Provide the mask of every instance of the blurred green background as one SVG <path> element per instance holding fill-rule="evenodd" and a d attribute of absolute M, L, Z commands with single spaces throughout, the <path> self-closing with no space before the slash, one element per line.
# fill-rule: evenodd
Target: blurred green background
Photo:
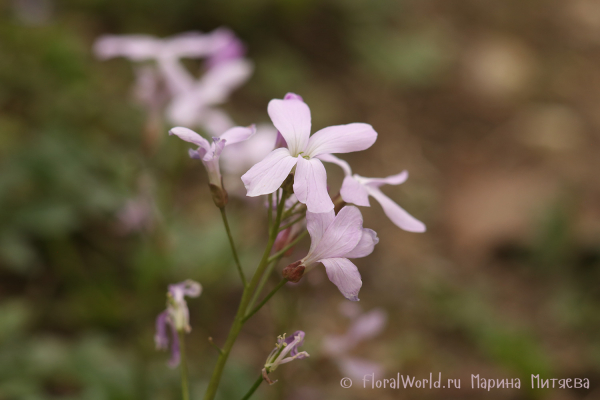
<path fill-rule="evenodd" d="M 354 122 L 372 123 L 380 137 L 369 151 L 344 156 L 362 176 L 387 176 L 408 168 L 411 175 L 407 183 L 383 190 L 429 227 L 425 234 L 404 233 L 386 219 L 378 204 L 362 209 L 366 227 L 376 229 L 381 240 L 372 256 L 356 261 L 363 278 L 360 307 L 365 311 L 378 307 L 388 312 L 388 324 L 380 335 L 352 350 L 353 355 L 380 364 L 390 377 L 397 372 L 425 377 L 431 372 L 462 380 L 462 390 L 373 391 L 339 386 L 342 374 L 320 345 L 326 335 L 345 333 L 350 323 L 338 310 L 344 299 L 319 267 L 298 285 L 281 291 L 244 329 L 225 372 L 220 399 L 239 399 L 256 378 L 279 333 L 305 330 L 305 348 L 312 356 L 277 369 L 277 385 L 260 387 L 255 398 L 278 399 L 466 398 L 559 399 L 600 398 L 600 296 L 600 2 L 591 0 L 374 0 L 261 0 L 227 1 L 5 0 L 0 2 L 0 399 L 179 399 L 179 371 L 166 367 L 167 354 L 153 350 L 154 318 L 164 307 L 167 284 L 191 278 L 205 286 L 201 298 L 189 300 L 193 330 L 188 337 L 192 398 L 200 398 L 217 356 L 206 340 L 210 336 L 222 344 L 242 294 L 218 212 L 212 203 L 202 165 L 187 157 L 187 145 L 162 133 L 153 153 L 142 145 L 147 116 L 131 95 L 134 77 L 131 63 L 124 59 L 97 61 L 90 48 L 99 35 L 144 33 L 162 37 L 192 30 L 208 31 L 227 25 L 244 41 L 256 71 L 224 107 L 239 125 L 268 121 L 266 104 L 290 91 L 300 94 L 312 109 L 314 131 L 325 126 Z M 228 210 L 245 267 L 255 266 L 265 242 L 265 223 L 260 206 L 233 196 Z M 138 232 L 124 232 L 117 216 L 142 191 L 152 199 L 153 226 Z M 531 373 L 547 378 L 589 378 L 591 390 L 528 390 Z M 522 390 L 471 391 L 470 373 L 492 378 L 521 377 Z M 336 192 L 343 176 L 338 168 L 328 166 L 330 188 Z M 307 241 L 288 262 L 302 257 Z"/>

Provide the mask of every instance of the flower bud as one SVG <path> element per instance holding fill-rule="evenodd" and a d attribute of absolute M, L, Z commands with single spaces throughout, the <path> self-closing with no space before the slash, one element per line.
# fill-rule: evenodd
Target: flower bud
<path fill-rule="evenodd" d="M 228 194 L 222 184 L 218 186 L 211 183 L 209 185 L 213 200 L 215 204 L 218 208 L 223 208 L 227 205 L 228 201 Z"/>
<path fill-rule="evenodd" d="M 283 269 L 282 273 L 284 278 L 291 282 L 296 283 L 301 279 L 303 275 L 305 270 L 305 266 L 303 265 L 301 259 L 289 265 Z"/>

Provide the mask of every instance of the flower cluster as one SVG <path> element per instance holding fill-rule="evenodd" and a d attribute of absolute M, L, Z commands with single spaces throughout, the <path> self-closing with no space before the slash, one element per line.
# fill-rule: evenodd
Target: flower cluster
<path fill-rule="evenodd" d="M 267 111 L 278 132 L 276 143 L 270 145 L 273 149 L 266 157 L 251 167 L 241 178 L 247 190 L 247 196 L 252 197 L 278 192 L 282 194 L 281 189 L 288 177 L 293 176 L 292 190 L 295 199 L 306 207 L 306 226 L 311 238 L 311 246 L 306 256 L 285 268 L 282 275 L 290 281 L 297 282 L 318 263 L 323 263 L 329 278 L 347 299 L 357 301 L 362 282 L 360 274 L 350 259 L 364 257 L 372 253 L 378 241 L 377 234 L 372 230 L 363 227 L 362 215 L 357 207 L 346 205 L 335 215 L 334 203 L 328 192 L 327 175 L 323 162 L 338 164 L 346 174 L 340 192 L 342 203 L 369 206 L 369 196 L 376 199 L 392 222 L 404 230 L 415 232 L 425 232 L 425 225 L 410 215 L 381 191 L 380 187 L 385 184 L 396 185 L 403 183 L 408 177 L 407 171 L 385 178 L 367 178 L 354 174 L 347 162 L 338 158 L 332 154 L 355 152 L 367 149 L 373 145 L 377 138 L 377 134 L 370 124 L 354 123 L 326 127 L 311 135 L 311 113 L 307 104 L 297 94 L 289 93 L 282 99 L 274 99 L 269 102 Z M 222 187 L 219 159 L 223 147 L 228 144 L 242 142 L 254 134 L 254 128 L 234 128 L 213 139 L 213 144 L 187 128 L 175 127 L 169 133 L 199 146 L 198 150 L 190 150 L 191 157 L 201 159 L 207 169 L 215 203 L 222 208 L 226 202 L 220 202 L 214 191 L 215 186 L 227 195 Z M 289 243 L 292 230 L 297 234 L 299 224 L 281 232 L 276 243 Z"/>

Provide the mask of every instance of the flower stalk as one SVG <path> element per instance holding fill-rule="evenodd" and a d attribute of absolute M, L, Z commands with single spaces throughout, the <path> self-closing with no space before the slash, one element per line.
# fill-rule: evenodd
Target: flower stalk
<path fill-rule="evenodd" d="M 227 338 L 219 356 L 205 394 L 204 400 L 212 400 L 215 398 L 225 365 L 235 342 L 245 322 L 245 317 L 247 309 L 253 294 L 258 285 L 265 270 L 268 265 L 269 255 L 275 242 L 276 237 L 281 223 L 285 201 L 291 193 L 285 186 L 277 204 L 277 212 L 274 223 L 271 227 L 269 234 L 269 238 L 264 253 L 252 278 L 248 285 L 244 287 L 241 300 L 235 317 Z"/>

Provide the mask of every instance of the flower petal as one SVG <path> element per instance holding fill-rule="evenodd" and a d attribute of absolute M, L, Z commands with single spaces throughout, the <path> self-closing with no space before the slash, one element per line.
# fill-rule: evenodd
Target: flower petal
<path fill-rule="evenodd" d="M 176 302 L 181 302 L 184 300 L 184 296 L 191 297 L 197 297 L 201 294 L 202 290 L 202 286 L 197 282 L 190 279 L 184 281 L 176 284 L 169 285 L 169 292 Z"/>
<path fill-rule="evenodd" d="M 360 206 L 370 206 L 368 195 L 369 194 L 366 188 L 352 176 L 346 176 L 341 187 L 340 192 L 343 200 L 347 203 L 354 204 Z"/>
<path fill-rule="evenodd" d="M 154 58 L 161 50 L 162 41 L 151 36 L 143 35 L 104 35 L 97 40 L 94 45 L 94 52 L 98 58 L 105 59 L 122 56 L 130 59 L 133 61 L 141 61 Z"/>
<path fill-rule="evenodd" d="M 234 144 L 248 139 L 253 136 L 256 132 L 256 125 L 251 125 L 247 127 L 235 127 L 228 130 L 219 136 L 220 139 L 226 141 L 226 145 Z"/>
<path fill-rule="evenodd" d="M 309 107 L 303 101 L 295 99 L 284 100 L 274 99 L 268 103 L 268 113 L 274 125 L 286 140 L 291 154 L 295 156 L 304 150 L 309 140 L 311 125 L 311 116 Z"/>
<path fill-rule="evenodd" d="M 332 208 L 329 212 L 319 213 L 306 212 L 306 221 L 307 229 L 311 238 L 311 244 L 309 252 L 310 253 L 314 251 L 314 249 L 322 239 L 323 235 L 328 227 L 333 221 L 335 217 L 335 212 Z"/>
<path fill-rule="evenodd" d="M 342 294 L 348 299 L 352 301 L 359 301 L 358 297 L 358 293 L 362 285 L 361 277 L 356 266 L 349 260 L 345 258 L 329 258 L 321 260 L 326 269 L 329 280 L 336 285 Z"/>
<path fill-rule="evenodd" d="M 332 153 L 346 153 L 365 150 L 373 145 L 377 138 L 377 134 L 374 130 L 371 125 L 363 123 L 352 123 L 345 125 L 330 126 L 320 130 L 311 136 L 308 142 L 308 145 L 305 151 L 306 155 L 313 157 L 323 154 Z"/>
<path fill-rule="evenodd" d="M 171 344 L 171 357 L 168 363 L 169 367 L 174 368 L 180 363 L 180 346 L 178 333 L 174 325 L 170 324 L 169 325 L 171 328 L 172 341 Z"/>
<path fill-rule="evenodd" d="M 384 194 L 377 188 L 367 186 L 370 195 L 376 199 L 383 208 L 384 212 L 393 223 L 404 230 L 412 232 L 425 232 L 426 228 L 422 222 L 413 217 L 407 212 Z"/>
<path fill-rule="evenodd" d="M 156 332 L 154 337 L 156 349 L 162 350 L 167 349 L 169 342 L 167 331 L 167 325 L 168 311 L 165 310 L 157 316 L 155 324 L 156 328 Z"/>
<path fill-rule="evenodd" d="M 334 156 L 331 154 L 322 154 L 316 157 L 317 158 L 323 161 L 336 164 L 342 168 L 346 176 L 351 175 L 352 173 L 350 166 L 347 162 Z"/>
<path fill-rule="evenodd" d="M 295 194 L 299 202 L 307 205 L 308 212 L 320 213 L 329 211 L 333 209 L 334 205 L 327 191 L 327 177 L 325 169 L 321 161 L 317 159 L 306 160 L 302 156 L 298 156 L 293 188 Z"/>
<path fill-rule="evenodd" d="M 211 147 L 208 141 L 197 133 L 190 129 L 183 127 L 176 127 L 169 130 L 169 135 L 174 135 L 187 142 L 189 142 L 197 145 L 203 149 L 207 152 L 209 152 Z"/>
<path fill-rule="evenodd" d="M 291 156 L 287 148 L 279 148 L 268 154 L 263 160 L 256 164 L 245 173 L 241 178 L 247 190 L 247 196 L 253 197 L 265 194 L 272 193 L 278 189 L 289 174 L 291 170 L 298 160 Z"/>
<path fill-rule="evenodd" d="M 363 228 L 361 238 L 355 248 L 345 255 L 346 258 L 361 258 L 366 256 L 372 253 L 375 245 L 379 242 L 376 232 L 371 229 Z"/>
<path fill-rule="evenodd" d="M 379 187 L 386 184 L 389 185 L 398 185 L 404 183 L 408 178 L 408 171 L 404 170 L 401 173 L 383 178 L 365 178 L 357 175 L 362 182 L 367 185 L 374 187 Z"/>
<path fill-rule="evenodd" d="M 358 317 L 354 322 L 348 331 L 347 336 L 354 346 L 361 341 L 372 338 L 376 336 L 383 331 L 383 329 L 387 321 L 387 315 L 382 309 L 374 309 Z"/>
<path fill-rule="evenodd" d="M 351 206 L 345 206 L 337 215 L 333 221 L 326 229 L 317 245 L 311 247 L 314 251 L 310 251 L 305 259 L 306 266 L 325 258 L 334 258 L 343 257 L 357 246 L 363 235 L 362 228 L 363 218 L 358 208 Z"/>

